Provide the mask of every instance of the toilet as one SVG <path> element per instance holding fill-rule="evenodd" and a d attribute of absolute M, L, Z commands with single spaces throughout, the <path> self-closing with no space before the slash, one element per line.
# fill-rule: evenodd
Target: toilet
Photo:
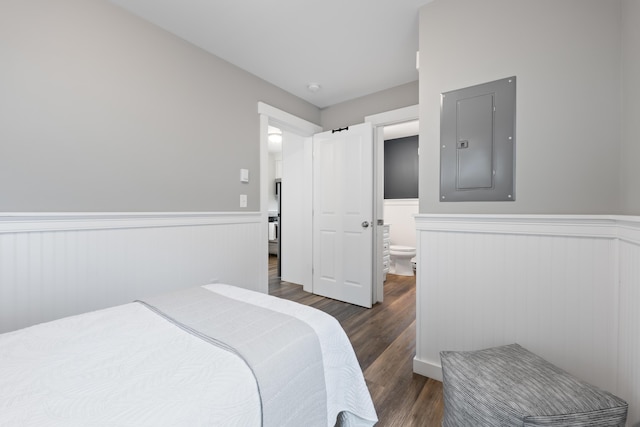
<path fill-rule="evenodd" d="M 414 272 L 411 259 L 416 256 L 416 248 L 412 247 L 397 245 L 390 245 L 390 257 L 391 261 L 390 266 L 389 273 L 404 276 L 413 276 Z"/>

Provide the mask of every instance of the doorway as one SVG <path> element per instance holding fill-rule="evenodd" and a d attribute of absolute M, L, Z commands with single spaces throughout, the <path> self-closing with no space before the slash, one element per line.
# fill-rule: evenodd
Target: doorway
<path fill-rule="evenodd" d="M 319 126 L 263 103 L 258 102 L 258 111 L 260 118 L 260 183 L 261 235 L 265 237 L 262 243 L 264 264 L 259 267 L 263 292 L 268 293 L 269 269 L 270 260 L 274 271 L 272 256 L 269 253 L 269 237 L 274 237 L 274 216 L 278 216 L 277 235 L 279 248 L 278 253 L 280 265 L 278 276 L 289 282 L 302 285 L 306 292 L 312 292 L 311 281 L 312 250 L 310 238 L 305 238 L 305 232 L 311 230 L 312 217 L 311 185 L 312 181 L 311 172 L 311 136 L 322 131 Z M 282 138 L 277 156 L 273 147 L 271 157 L 269 151 L 269 132 L 271 126 L 272 134 L 279 132 Z M 270 157 L 274 163 L 270 165 Z M 275 195 L 276 187 L 279 194 Z"/>
<path fill-rule="evenodd" d="M 418 119 L 418 106 L 416 105 L 365 117 L 365 122 L 371 123 L 373 128 L 374 144 L 374 200 L 373 237 L 374 241 L 373 268 L 374 283 L 372 302 L 383 302 L 383 265 L 382 261 L 383 237 L 384 199 L 382 195 L 383 183 L 383 173 L 384 127 Z M 258 111 L 260 115 L 261 187 L 261 209 L 263 229 L 262 234 L 268 236 L 268 219 L 267 198 L 268 126 L 271 125 L 299 136 L 309 138 L 313 135 L 322 131 L 319 126 L 282 111 L 263 103 L 258 102 Z M 261 289 L 268 293 L 268 260 L 268 241 L 265 236 L 264 245 L 264 263 L 261 267 Z M 302 255 L 309 264 L 309 272 L 311 272 L 312 260 L 311 241 L 304 249 Z M 308 292 L 312 292 L 312 281 L 310 277 L 302 282 L 303 289 Z M 310 215 L 305 221 L 311 225 L 312 220 Z M 283 235 L 286 236 L 286 227 Z"/>
<path fill-rule="evenodd" d="M 268 219 L 268 239 L 270 263 L 270 281 L 273 274 L 277 277 L 281 277 L 281 255 L 282 251 L 281 244 L 282 240 L 281 235 L 281 212 L 282 190 L 281 186 L 282 174 L 282 147 L 283 135 L 282 130 L 269 124 L 268 129 L 268 164 L 267 173 L 268 177 L 267 181 Z M 275 263 L 271 262 L 271 258 L 275 258 Z M 272 264 L 275 266 L 272 273 Z"/>
<path fill-rule="evenodd" d="M 374 214 L 377 219 L 376 233 L 374 235 L 374 302 L 383 302 L 384 294 L 385 263 L 384 262 L 385 240 L 383 231 L 384 227 L 385 214 L 384 193 L 384 152 L 385 128 L 405 123 L 414 122 L 418 125 L 419 113 L 418 105 L 415 105 L 394 110 L 365 117 L 365 122 L 369 122 L 373 125 L 374 135 Z M 405 127 L 399 126 L 398 130 Z"/>
<path fill-rule="evenodd" d="M 390 262 L 390 273 L 411 275 L 415 272 L 416 230 L 414 216 L 419 213 L 419 198 L 418 194 L 419 180 L 419 121 L 415 120 L 384 127 L 384 192 L 383 190 L 385 224 L 388 229 L 390 248 L 397 254 L 401 249 L 406 256 L 398 263 Z"/>

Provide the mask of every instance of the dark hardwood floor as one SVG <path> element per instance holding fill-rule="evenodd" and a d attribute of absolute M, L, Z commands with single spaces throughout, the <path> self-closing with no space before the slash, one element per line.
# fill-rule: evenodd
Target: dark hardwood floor
<path fill-rule="evenodd" d="M 280 281 L 276 274 L 275 256 L 270 258 L 270 294 L 317 308 L 332 315 L 339 321 L 349 337 L 361 366 L 379 418 L 378 426 L 384 427 L 389 426 L 415 427 L 422 426 L 440 426 L 443 412 L 442 393 L 442 386 L 440 382 L 413 373 L 412 362 L 415 352 L 415 277 L 388 275 L 385 284 L 384 302 L 368 309 L 304 292 L 302 286 Z"/>

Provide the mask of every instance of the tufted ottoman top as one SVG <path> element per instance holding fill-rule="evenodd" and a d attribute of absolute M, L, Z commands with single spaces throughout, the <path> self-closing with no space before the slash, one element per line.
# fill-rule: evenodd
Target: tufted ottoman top
<path fill-rule="evenodd" d="M 517 344 L 476 351 L 441 351 L 445 407 L 443 426 L 624 426 L 628 403 L 614 395 L 578 379 Z"/>

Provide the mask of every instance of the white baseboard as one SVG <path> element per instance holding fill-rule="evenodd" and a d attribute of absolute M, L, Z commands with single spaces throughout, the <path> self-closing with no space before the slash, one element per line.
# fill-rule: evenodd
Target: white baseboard
<path fill-rule="evenodd" d="M 418 374 L 422 375 L 426 377 L 442 381 L 442 368 L 440 364 L 438 364 L 418 359 L 417 357 L 414 357 L 413 362 L 413 371 Z"/>

